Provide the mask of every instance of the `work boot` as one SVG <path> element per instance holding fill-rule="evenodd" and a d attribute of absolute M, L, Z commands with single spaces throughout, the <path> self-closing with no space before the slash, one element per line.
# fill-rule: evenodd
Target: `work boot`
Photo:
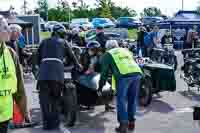
<path fill-rule="evenodd" d="M 135 130 L 135 122 L 133 121 L 131 122 L 129 122 L 128 125 L 128 130 L 132 132 Z"/>
<path fill-rule="evenodd" d="M 119 124 L 121 125 L 114 130 L 118 133 L 127 133 L 128 132 L 127 129 L 127 124 L 123 123 L 121 123 Z"/>

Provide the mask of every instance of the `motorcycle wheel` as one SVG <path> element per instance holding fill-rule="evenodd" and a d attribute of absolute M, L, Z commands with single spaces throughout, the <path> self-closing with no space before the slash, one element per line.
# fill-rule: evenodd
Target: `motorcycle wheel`
<path fill-rule="evenodd" d="M 140 106 L 141 106 L 147 107 L 149 104 L 150 106 L 150 104 L 152 100 L 153 95 L 152 92 L 152 83 L 150 78 L 146 77 L 142 80 L 140 91 L 139 98 L 139 102 Z"/>
<path fill-rule="evenodd" d="M 72 84 L 72 83 L 69 83 L 65 84 L 65 91 L 63 93 L 63 111 L 65 118 L 65 125 L 69 127 L 73 127 L 74 126 L 77 119 L 77 113 L 78 109 L 77 100 L 77 93 L 75 85 Z"/>

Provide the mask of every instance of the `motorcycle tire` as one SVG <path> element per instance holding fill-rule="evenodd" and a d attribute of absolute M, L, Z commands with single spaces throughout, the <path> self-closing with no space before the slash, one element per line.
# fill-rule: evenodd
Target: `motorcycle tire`
<path fill-rule="evenodd" d="M 146 107 L 150 105 L 152 100 L 153 95 L 152 92 L 152 82 L 150 78 L 148 77 L 146 77 L 142 80 L 141 85 L 139 96 L 139 105 L 142 106 Z"/>
<path fill-rule="evenodd" d="M 75 125 L 77 118 L 78 105 L 77 102 L 77 91 L 75 85 L 72 83 L 66 83 L 65 86 L 63 93 L 62 100 L 63 113 L 65 118 L 65 125 L 69 127 L 73 127 Z"/>

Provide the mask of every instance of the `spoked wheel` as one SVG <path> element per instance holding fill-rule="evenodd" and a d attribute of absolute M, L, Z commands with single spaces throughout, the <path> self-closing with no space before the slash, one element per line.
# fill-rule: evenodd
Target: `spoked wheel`
<path fill-rule="evenodd" d="M 146 106 L 150 105 L 150 104 L 152 100 L 152 86 L 151 79 L 147 77 L 145 77 L 142 81 L 141 86 L 140 93 L 139 97 L 140 95 L 139 99 L 140 97 L 139 102 L 139 104 L 142 106 L 146 107 Z"/>

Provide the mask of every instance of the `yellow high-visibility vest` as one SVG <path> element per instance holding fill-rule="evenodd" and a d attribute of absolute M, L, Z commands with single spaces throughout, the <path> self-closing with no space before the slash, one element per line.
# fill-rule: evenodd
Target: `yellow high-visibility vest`
<path fill-rule="evenodd" d="M 3 122 L 11 119 L 13 115 L 13 99 L 12 95 L 17 92 L 17 85 L 16 68 L 13 59 L 10 52 L 8 48 L 4 45 L 4 48 L 2 56 L 0 58 L 0 122 Z"/>
<path fill-rule="evenodd" d="M 131 73 L 142 73 L 141 69 L 140 68 L 136 62 L 134 61 L 132 53 L 128 50 L 124 48 L 116 48 L 112 49 L 108 51 L 111 55 L 119 71 L 122 75 L 125 75 Z M 115 90 L 116 88 L 116 81 L 114 75 L 112 77 L 112 89 Z"/>

